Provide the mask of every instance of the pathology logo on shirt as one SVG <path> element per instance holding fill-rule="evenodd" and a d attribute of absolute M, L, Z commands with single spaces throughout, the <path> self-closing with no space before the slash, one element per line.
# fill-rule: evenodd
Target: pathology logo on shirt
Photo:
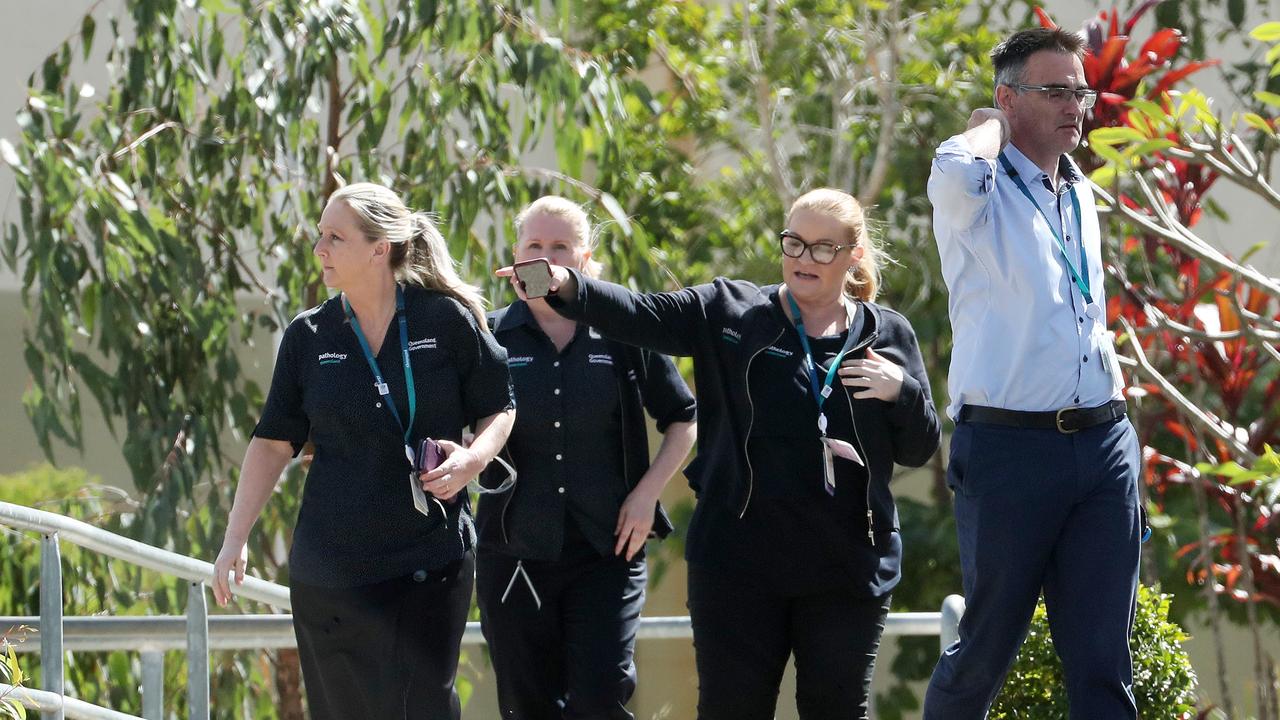
<path fill-rule="evenodd" d="M 427 349 L 437 349 L 437 338 L 424 338 L 424 339 L 409 341 L 409 349 L 410 352 Z"/>
<path fill-rule="evenodd" d="M 722 328 L 722 340 L 735 344 L 741 343 L 741 334 L 733 329 L 727 328 Z"/>
<path fill-rule="evenodd" d="M 336 364 L 346 360 L 348 356 L 347 354 L 330 352 L 319 354 L 318 359 L 320 365 L 327 365 Z"/>
<path fill-rule="evenodd" d="M 509 368 L 524 367 L 532 364 L 534 358 L 531 356 L 512 356 L 508 358 L 508 364 Z"/>
<path fill-rule="evenodd" d="M 779 358 L 791 357 L 794 353 L 792 351 L 779 347 L 775 345 L 771 345 L 764 349 L 764 354 Z"/>

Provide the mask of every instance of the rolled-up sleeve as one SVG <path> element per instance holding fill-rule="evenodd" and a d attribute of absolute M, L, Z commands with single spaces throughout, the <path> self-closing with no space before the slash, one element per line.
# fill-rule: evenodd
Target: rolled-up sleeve
<path fill-rule="evenodd" d="M 963 135 L 956 135 L 943 142 L 936 151 L 927 188 L 928 196 L 934 208 L 935 224 L 942 223 L 954 230 L 964 230 L 988 222 L 995 179 L 995 161 L 975 155 L 969 143 Z"/>

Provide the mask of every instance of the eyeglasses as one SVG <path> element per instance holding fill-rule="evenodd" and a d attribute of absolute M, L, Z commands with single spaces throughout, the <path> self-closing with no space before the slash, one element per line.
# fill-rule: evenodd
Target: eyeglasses
<path fill-rule="evenodd" d="M 1070 98 L 1081 105 L 1082 109 L 1090 109 L 1095 105 L 1098 94 L 1095 89 L 1082 88 L 1076 89 L 1059 86 L 1053 86 L 1014 84 L 1013 87 L 1020 91 L 1026 91 L 1042 93 L 1052 102 L 1061 102 Z"/>
<path fill-rule="evenodd" d="M 800 236 L 789 230 L 783 230 L 780 234 L 780 249 L 784 255 L 794 258 L 800 258 L 807 249 L 811 258 L 817 264 L 830 264 L 841 250 L 854 247 L 854 244 L 839 245 L 824 241 L 812 243 L 805 242 Z"/>

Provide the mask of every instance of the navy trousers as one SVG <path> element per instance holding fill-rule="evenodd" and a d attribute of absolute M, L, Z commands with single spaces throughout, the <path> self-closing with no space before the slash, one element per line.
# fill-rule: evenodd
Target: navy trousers
<path fill-rule="evenodd" d="M 952 440 L 948 481 L 953 490 L 966 609 L 959 627 L 959 640 L 944 652 L 934 671 L 925 699 L 924 720 L 978 720 L 985 717 L 1024 639 L 1039 596 L 1044 595 L 1053 643 L 1063 663 L 1072 720 L 1135 720 L 1129 638 L 1135 609 L 1141 527 L 1137 482 L 1141 454 L 1134 430 L 1126 418 L 1067 435 L 1053 430 L 1014 428 L 974 422 L 958 424 Z"/>
<path fill-rule="evenodd" d="M 511 583 L 518 559 L 497 552 L 481 550 L 478 562 L 477 595 L 482 625 L 496 676 L 501 715 L 504 720 L 634 720 L 626 705 L 638 684 L 633 652 L 646 592 L 647 568 L 643 553 L 629 562 L 621 557 L 577 554 L 568 559 L 548 562 L 521 560 L 528 582 L 522 574 Z"/>

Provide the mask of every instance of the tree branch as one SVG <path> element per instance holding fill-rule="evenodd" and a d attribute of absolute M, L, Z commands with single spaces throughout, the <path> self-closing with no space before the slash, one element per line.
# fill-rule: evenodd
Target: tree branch
<path fill-rule="evenodd" d="M 1128 345 L 1132 350 L 1138 369 L 1150 380 L 1160 387 L 1164 396 L 1198 424 L 1231 447 L 1244 464 L 1252 464 L 1257 456 L 1235 438 L 1234 433 L 1193 403 L 1151 364 L 1137 338 L 1137 333 L 1127 319 L 1120 317 L 1119 321 L 1133 340 Z"/>
<path fill-rule="evenodd" d="M 755 77 L 754 85 L 756 100 L 756 110 L 765 153 L 769 164 L 775 192 L 782 198 L 784 207 L 790 204 L 796 195 L 796 190 L 781 161 L 781 153 L 774 136 L 772 91 L 751 28 L 751 11 L 749 3 L 743 7 L 743 42 L 748 51 L 748 56 L 751 70 Z M 769 0 L 765 18 L 766 28 L 766 40 L 771 41 L 774 35 L 774 0 Z"/>
<path fill-rule="evenodd" d="M 896 0 L 889 2 L 889 18 L 886 24 L 884 51 L 887 57 L 886 66 L 874 74 L 878 86 L 881 106 L 879 134 L 872 167 L 858 194 L 859 202 L 865 207 L 870 206 L 879 195 L 887 177 L 893 152 L 893 141 L 896 131 L 900 107 L 895 84 L 899 59 L 897 45 L 900 3 Z"/>
<path fill-rule="evenodd" d="M 1095 194 L 1108 203 L 1107 207 L 1099 208 L 1099 212 L 1109 213 L 1118 211 L 1126 218 L 1145 230 L 1164 239 L 1176 248 L 1224 270 L 1238 275 L 1248 283 L 1273 296 L 1280 296 L 1280 281 L 1265 275 L 1250 267 L 1240 265 L 1205 243 L 1175 220 L 1168 219 L 1182 231 L 1166 227 L 1153 221 L 1149 216 L 1123 203 L 1117 203 L 1113 197 L 1099 186 L 1093 183 Z M 1153 206 L 1158 207 L 1162 203 L 1152 202 Z M 1145 190 L 1151 191 L 1148 185 Z"/>

